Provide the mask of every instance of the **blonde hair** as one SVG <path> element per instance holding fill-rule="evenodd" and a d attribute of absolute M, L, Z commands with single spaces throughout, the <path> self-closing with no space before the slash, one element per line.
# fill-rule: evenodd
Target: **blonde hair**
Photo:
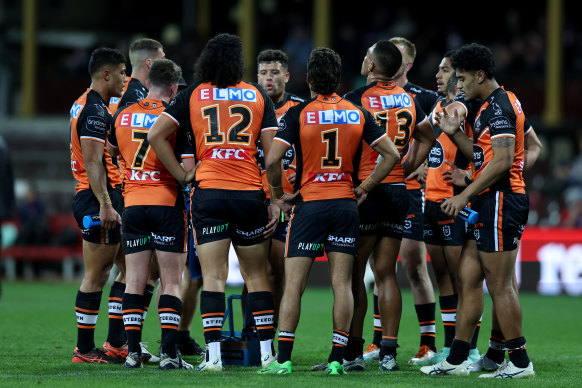
<path fill-rule="evenodd" d="M 402 37 L 394 37 L 388 40 L 395 45 L 400 45 L 404 47 L 404 51 L 407 57 L 409 57 L 409 58 L 412 63 L 415 59 L 416 55 L 416 48 L 414 44 L 415 43 L 413 43 L 407 39 Z"/>

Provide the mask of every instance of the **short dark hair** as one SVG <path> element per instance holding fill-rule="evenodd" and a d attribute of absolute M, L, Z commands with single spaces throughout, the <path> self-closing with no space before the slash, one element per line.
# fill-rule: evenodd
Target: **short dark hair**
<path fill-rule="evenodd" d="M 312 50 L 307 63 L 307 77 L 313 92 L 324 95 L 331 94 L 337 91 L 341 80 L 342 65 L 340 56 L 336 52 L 331 49 L 323 47 L 317 47 Z"/>
<path fill-rule="evenodd" d="M 455 88 L 458 82 L 458 79 L 455 72 L 451 72 L 450 77 L 447 83 L 446 88 L 446 92 L 449 93 L 455 94 L 456 90 Z"/>
<path fill-rule="evenodd" d="M 220 88 L 224 88 L 230 85 L 234 85 L 243 79 L 244 71 L 244 58 L 242 52 L 242 42 L 238 36 L 224 33 L 216 36 L 208 41 L 195 65 L 195 69 L 194 82 L 209 82 Z"/>
<path fill-rule="evenodd" d="M 444 54 L 443 58 L 451 58 L 452 56 L 456 51 L 457 50 L 449 50 Z"/>
<path fill-rule="evenodd" d="M 182 71 L 180 67 L 175 63 L 171 60 L 167 59 L 159 59 L 154 61 L 148 73 L 148 77 L 150 84 L 158 87 L 165 88 L 169 88 L 180 81 L 182 75 Z"/>
<path fill-rule="evenodd" d="M 467 71 L 476 71 L 483 70 L 488 79 L 494 78 L 495 72 L 495 60 L 492 52 L 488 47 L 475 43 L 471 43 L 463 46 L 454 52 L 451 58 L 451 64 L 455 69 L 459 69 Z"/>
<path fill-rule="evenodd" d="M 260 52 L 257 57 L 257 64 L 273 62 L 279 62 L 283 68 L 288 69 L 288 57 L 286 53 L 281 50 L 271 49 L 267 49 Z"/>
<path fill-rule="evenodd" d="M 118 66 L 119 64 L 126 63 L 125 57 L 119 50 L 110 48 L 98 48 L 92 52 L 88 67 L 89 74 L 92 76 L 101 70 L 105 66 Z"/>
<path fill-rule="evenodd" d="M 159 49 L 163 49 L 163 45 L 159 42 L 153 39 L 146 38 L 142 38 L 136 40 L 131 43 L 129 49 L 129 53 L 130 61 L 133 67 L 138 67 L 140 61 L 144 61 L 149 57 L 154 55 Z"/>
<path fill-rule="evenodd" d="M 373 54 L 376 64 L 379 67 L 378 72 L 388 77 L 393 77 L 398 71 L 402 65 L 402 54 L 396 45 L 387 40 L 381 40 L 374 45 Z"/>

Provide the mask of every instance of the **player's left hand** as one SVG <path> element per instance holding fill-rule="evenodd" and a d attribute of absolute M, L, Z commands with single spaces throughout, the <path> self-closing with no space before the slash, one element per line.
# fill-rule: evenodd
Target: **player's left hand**
<path fill-rule="evenodd" d="M 461 209 L 462 209 L 467 205 L 468 201 L 461 193 L 447 200 L 441 204 L 441 210 L 446 214 L 452 217 L 456 217 Z"/>
<path fill-rule="evenodd" d="M 359 187 L 354 188 L 354 192 L 356 197 L 357 203 L 358 206 L 365 201 L 366 197 L 367 199 L 368 192 L 365 191 L 365 190 L 358 186 Z"/>

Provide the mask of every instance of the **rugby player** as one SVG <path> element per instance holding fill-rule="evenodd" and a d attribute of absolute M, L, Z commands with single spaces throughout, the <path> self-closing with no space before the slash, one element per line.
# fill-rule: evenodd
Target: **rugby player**
<path fill-rule="evenodd" d="M 260 341 L 262 366 L 266 367 L 275 360 L 273 344 L 274 331 L 273 324 L 274 304 L 266 273 L 266 261 L 269 246 L 268 237 L 273 233 L 281 211 L 275 206 L 267 207 L 258 164 L 256 143 L 259 139 L 268 154 L 277 124 L 272 100 L 259 85 L 242 81 L 244 66 L 240 37 L 228 34 L 219 34 L 208 41 L 195 66 L 195 79 L 193 84 L 181 93 L 159 118 L 148 134 L 148 139 L 160 159 L 177 180 L 187 185 L 192 179 L 178 162 L 166 138 L 181 128 L 190 133 L 195 144 L 195 160 L 200 163 L 196 171 L 191 211 L 197 250 L 203 277 L 203 289 L 200 300 L 206 346 L 206 356 L 196 369 L 202 371 L 222 371 L 220 339 L 225 310 L 225 285 L 228 272 L 228 252 L 232 242 L 238 257 L 242 274 L 248 289 L 247 304 L 253 313 Z"/>
<path fill-rule="evenodd" d="M 292 370 L 291 355 L 300 312 L 301 299 L 314 258 L 326 252 L 329 264 L 331 281 L 334 294 L 332 350 L 328 358 L 327 373 L 333 375 L 345 374 L 342 364 L 354 307 L 353 295 L 351 290 L 352 270 L 357 249 L 359 219 L 357 205 L 381 182 L 400 159 L 400 155 L 384 129 L 379 127 L 370 113 L 339 96 L 337 92 L 341 77 L 341 59 L 333 50 L 326 48 L 317 48 L 312 51 L 307 64 L 307 80 L 312 96 L 310 100 L 289 109 L 281 121 L 271 151 L 267 153 L 266 164 L 272 199 L 286 212 L 292 209 L 287 235 L 285 255 L 285 288 L 281 304 L 278 340 L 279 357 L 269 368 L 259 371 L 264 374 L 290 374 Z M 354 189 L 351 175 L 354 170 L 353 159 L 363 138 L 381 157 L 375 169 L 359 186 Z M 287 194 L 283 189 L 282 158 L 293 145 L 296 151 L 297 173 L 295 184 L 298 194 Z"/>

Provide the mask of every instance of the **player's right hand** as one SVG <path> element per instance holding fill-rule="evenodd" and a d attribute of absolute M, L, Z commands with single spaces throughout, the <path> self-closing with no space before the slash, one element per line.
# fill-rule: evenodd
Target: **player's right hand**
<path fill-rule="evenodd" d="M 101 221 L 101 227 L 108 230 L 114 229 L 118 225 L 119 215 L 112 205 L 108 203 L 108 205 L 100 205 L 99 217 Z"/>
<path fill-rule="evenodd" d="M 442 112 L 438 112 L 434 117 L 438 127 L 449 136 L 453 136 L 456 132 L 460 130 L 461 120 L 457 111 L 458 110 L 454 110 L 452 115 L 449 114 L 446 108 L 443 108 Z"/>

